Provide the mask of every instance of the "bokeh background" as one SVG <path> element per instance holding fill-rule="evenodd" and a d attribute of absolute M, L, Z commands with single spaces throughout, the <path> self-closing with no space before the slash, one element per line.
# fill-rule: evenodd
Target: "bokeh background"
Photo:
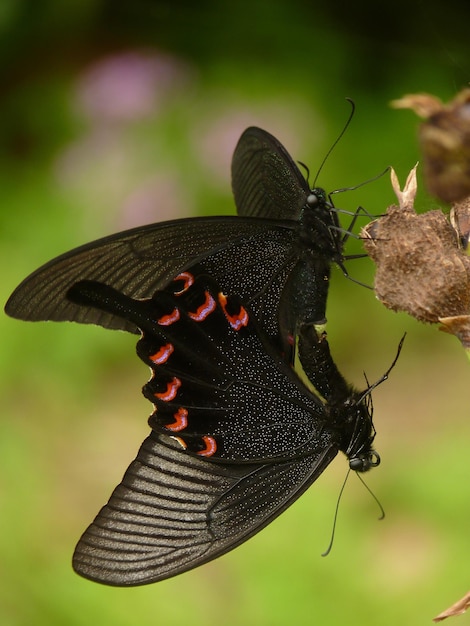
<path fill-rule="evenodd" d="M 390 110 L 389 101 L 406 93 L 427 91 L 449 100 L 470 78 L 468 2 L 309 2 L 305 0 L 173 1 L 173 0 L 0 1 L 0 290 L 2 302 L 27 274 L 52 257 L 82 243 L 134 225 L 191 215 L 234 213 L 229 174 L 231 154 L 239 136 L 247 125 L 258 124 L 278 136 L 294 157 L 308 164 L 313 175 L 350 115 L 346 96 L 356 102 L 356 116 L 323 168 L 318 183 L 329 191 L 366 182 L 392 163 L 402 180 L 419 157 L 416 140 L 417 120 L 411 112 Z M 329 543 L 335 505 L 348 464 L 339 457 L 300 501 L 264 531 L 231 554 L 177 578 L 142 588 L 114 590 L 79 578 L 69 565 L 75 542 L 114 488 L 148 431 L 146 420 L 151 408 L 139 393 L 149 373 L 134 356 L 134 337 L 97 328 L 65 324 L 26 324 L 0 316 L 0 622 L 3 626 L 174 625 L 371 625 L 424 624 L 469 589 L 469 364 L 456 339 L 382 308 L 371 292 L 349 281 L 335 268 L 328 308 L 330 345 L 339 368 L 353 384 L 364 387 L 363 370 L 373 382 L 388 368 L 404 330 L 408 333 L 403 352 L 389 380 L 374 392 L 376 443 L 383 462 L 366 480 L 387 511 L 386 519 L 378 523 L 378 506 L 353 475 L 342 499 L 333 551 L 326 559 L 319 556 Z M 338 206 L 353 211 L 359 204 L 377 215 L 395 200 L 387 176 L 334 198 Z M 374 267 L 368 259 L 349 263 L 350 274 L 371 285 Z M 424 210 L 437 206 L 421 187 L 416 204 Z M 350 239 L 347 252 L 358 252 L 361 244 Z"/>

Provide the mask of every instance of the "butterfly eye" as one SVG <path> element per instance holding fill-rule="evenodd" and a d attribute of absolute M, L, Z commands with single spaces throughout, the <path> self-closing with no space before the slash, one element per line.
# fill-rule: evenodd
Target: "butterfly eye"
<path fill-rule="evenodd" d="M 320 203 L 319 197 L 315 194 L 314 193 L 310 193 L 307 197 L 306 201 L 307 205 L 311 208 L 313 208 L 317 207 Z"/>

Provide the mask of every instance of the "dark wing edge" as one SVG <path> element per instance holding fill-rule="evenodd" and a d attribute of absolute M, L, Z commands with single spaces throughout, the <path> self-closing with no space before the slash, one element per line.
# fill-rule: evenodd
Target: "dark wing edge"
<path fill-rule="evenodd" d="M 233 464 L 215 463 L 186 454 L 176 440 L 152 432 L 142 445 L 136 458 L 128 468 L 121 483 L 81 538 L 74 553 L 73 566 L 77 573 L 94 581 L 114 586 L 133 586 L 151 583 L 177 575 L 209 561 L 227 552 L 254 535 L 281 513 L 313 483 L 337 454 L 337 448 L 331 446 L 322 448 L 318 453 L 276 464 Z"/>

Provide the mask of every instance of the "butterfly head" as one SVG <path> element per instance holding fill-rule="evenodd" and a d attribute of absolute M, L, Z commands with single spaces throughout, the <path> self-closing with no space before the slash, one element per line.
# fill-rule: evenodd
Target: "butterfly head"
<path fill-rule="evenodd" d="M 323 188 L 313 188 L 307 196 L 305 202 L 300 221 L 301 227 L 301 239 L 306 242 L 308 246 L 318 250 L 332 260 L 339 261 L 342 257 L 342 243 L 341 232 L 336 209 Z"/>
<path fill-rule="evenodd" d="M 344 451 L 349 460 L 350 469 L 357 472 L 365 472 L 374 467 L 377 467 L 380 463 L 380 456 L 373 448 L 373 444 L 376 432 L 372 421 L 373 409 L 370 394 L 366 395 L 363 393 L 353 392 L 343 405 L 343 411 L 350 414 L 347 421 L 351 425 L 346 435 L 345 431 L 347 445 Z"/>
<path fill-rule="evenodd" d="M 368 452 L 359 454 L 349 459 L 349 466 L 351 470 L 358 472 L 363 472 L 367 471 L 373 467 L 377 467 L 380 463 L 380 456 L 375 450 L 371 449 Z"/>
<path fill-rule="evenodd" d="M 405 336 L 403 336 L 399 343 L 397 353 L 392 363 L 383 376 L 374 383 L 369 385 L 363 392 L 353 392 L 344 404 L 349 406 L 348 411 L 350 416 L 349 443 L 346 448 L 345 453 L 349 460 L 350 469 L 360 472 L 364 472 L 380 464 L 380 457 L 376 451 L 372 448 L 375 435 L 375 430 L 372 419 L 373 414 L 372 391 L 379 385 L 387 379 L 391 371 L 394 367 L 399 357 L 401 351 Z"/>

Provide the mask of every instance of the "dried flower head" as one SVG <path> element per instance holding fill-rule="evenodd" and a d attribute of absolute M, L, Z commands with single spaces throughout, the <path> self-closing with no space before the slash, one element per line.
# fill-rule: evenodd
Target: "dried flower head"
<path fill-rule="evenodd" d="M 470 236 L 470 196 L 463 201 L 454 203 L 451 208 L 450 215 L 451 223 L 458 235 L 460 244 L 464 250 L 468 251 Z"/>
<path fill-rule="evenodd" d="M 470 348 L 470 259 L 462 245 L 462 236 L 440 209 L 417 215 L 413 206 L 417 187 L 415 166 L 401 191 L 395 172 L 391 171 L 392 185 L 400 203 L 388 208 L 385 215 L 369 223 L 362 231 L 364 247 L 377 266 L 374 286 L 377 297 L 387 308 L 396 311 L 404 311 L 423 322 L 440 323 L 443 329 L 458 336 L 464 346 Z"/>

